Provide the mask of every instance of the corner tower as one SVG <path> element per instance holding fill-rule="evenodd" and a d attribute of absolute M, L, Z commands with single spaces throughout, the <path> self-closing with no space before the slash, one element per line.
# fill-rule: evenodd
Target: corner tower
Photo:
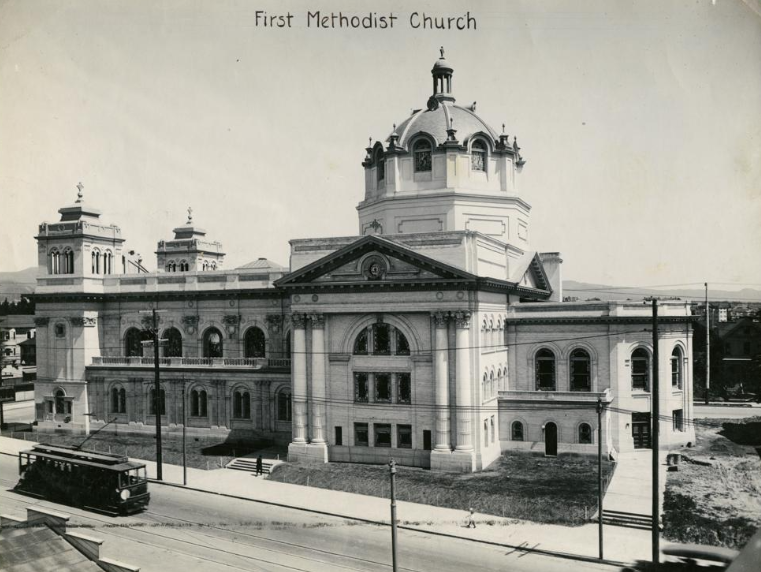
<path fill-rule="evenodd" d="M 516 178 L 525 162 L 522 157 L 515 136 L 511 142 L 504 126 L 500 135 L 476 114 L 476 102 L 467 107 L 456 105 L 452 89 L 453 67 L 444 59 L 444 49 L 432 69 L 433 90 L 425 109 L 418 109 L 393 129 L 384 144 L 377 142 L 366 149 L 366 156 L 362 164 L 365 169 L 365 198 L 358 206 L 360 234 L 398 234 L 460 230 L 477 231 L 523 250 L 528 249 L 530 205 L 520 197 Z"/>
<path fill-rule="evenodd" d="M 189 207 L 187 223 L 172 230 L 175 235 L 173 240 L 168 241 L 160 240 L 157 245 L 157 268 L 159 272 L 213 271 L 222 270 L 225 254 L 222 250 L 222 244 L 216 241 L 212 242 L 205 238 L 206 231 L 194 224 L 192 215 L 193 209 Z"/>

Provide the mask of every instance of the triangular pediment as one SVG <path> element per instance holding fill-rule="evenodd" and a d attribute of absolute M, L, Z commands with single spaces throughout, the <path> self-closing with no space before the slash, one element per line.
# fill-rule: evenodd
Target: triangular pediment
<path fill-rule="evenodd" d="M 529 288 L 551 292 L 552 289 L 540 258 L 539 254 L 535 254 L 528 265 L 519 283 L 519 287 Z"/>
<path fill-rule="evenodd" d="M 458 281 L 476 281 L 476 276 L 470 273 L 414 251 L 391 240 L 375 235 L 361 237 L 356 241 L 276 281 L 276 287 L 285 287 L 310 284 L 321 285 L 336 283 L 374 283 L 397 282 Z"/>

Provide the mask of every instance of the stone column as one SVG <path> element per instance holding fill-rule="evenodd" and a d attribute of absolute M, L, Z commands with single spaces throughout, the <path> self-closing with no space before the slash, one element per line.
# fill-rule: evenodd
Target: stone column
<path fill-rule="evenodd" d="M 307 378 L 305 316 L 301 314 L 293 314 L 291 317 L 292 321 L 293 343 L 293 376 L 292 380 L 293 388 L 292 394 L 293 406 L 293 443 L 301 444 L 306 443 L 307 413 Z"/>
<path fill-rule="evenodd" d="M 456 394 L 457 440 L 456 451 L 473 452 L 471 419 L 472 415 L 471 409 L 472 405 L 472 384 L 470 362 L 470 322 L 471 316 L 470 312 L 456 312 L 454 316 L 456 325 Z"/>
<path fill-rule="evenodd" d="M 312 444 L 325 444 L 325 405 L 326 389 L 325 384 L 326 360 L 324 336 L 324 316 L 320 314 L 314 314 L 310 316 L 312 325 L 311 386 L 311 429 L 310 434 Z"/>
<path fill-rule="evenodd" d="M 447 328 L 448 316 L 443 312 L 437 312 L 432 315 L 435 329 L 434 348 L 434 367 L 435 389 L 436 419 L 435 451 L 451 452 L 450 435 L 449 387 L 448 366 L 448 333 Z"/>

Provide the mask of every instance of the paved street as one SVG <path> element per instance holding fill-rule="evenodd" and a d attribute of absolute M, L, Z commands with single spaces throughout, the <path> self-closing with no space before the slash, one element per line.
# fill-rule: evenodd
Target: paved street
<path fill-rule="evenodd" d="M 72 516 L 71 525 L 94 527 L 87 533 L 104 539 L 102 555 L 139 566 L 144 570 L 181 571 L 200 569 L 207 571 L 252 570 L 389 570 L 391 561 L 389 528 L 358 523 L 297 510 L 275 507 L 165 486 L 151 485 L 152 501 L 148 512 L 136 516 L 115 518 L 21 496 L 8 490 L 16 480 L 17 465 L 13 457 L 0 454 L 0 500 L 4 513 L 23 514 L 26 506 L 38 504 Z M 401 570 L 428 570 L 457 571 L 470 569 L 523 571 L 616 570 L 609 566 L 514 551 L 503 548 L 415 532 L 399 530 L 399 561 Z"/>
<path fill-rule="evenodd" d="M 755 404 L 750 407 L 724 406 L 709 406 L 694 404 L 694 418 L 720 418 L 739 419 L 756 416 L 761 416 L 761 405 Z"/>

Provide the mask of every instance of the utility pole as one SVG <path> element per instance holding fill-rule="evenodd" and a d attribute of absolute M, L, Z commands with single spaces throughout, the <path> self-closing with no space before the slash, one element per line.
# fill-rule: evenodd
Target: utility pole
<path fill-rule="evenodd" d="M 603 488 L 602 465 L 602 414 L 603 408 L 602 399 L 598 397 L 597 407 L 598 421 L 598 507 L 598 525 L 599 547 L 599 559 L 603 560 L 604 557 L 603 552 Z"/>
<path fill-rule="evenodd" d="M 660 560 L 659 537 L 659 476 L 659 426 L 660 422 L 659 399 L 659 362 L 658 317 L 658 302 L 654 299 L 652 303 L 653 356 L 652 373 L 653 380 L 651 393 L 652 405 L 652 440 L 651 445 L 652 451 L 652 561 L 654 566 L 658 566 Z"/>
<path fill-rule="evenodd" d="M 155 395 L 154 404 L 156 428 L 156 438 L 157 480 L 163 480 L 162 461 L 161 413 L 162 406 L 164 405 L 164 401 L 161 397 L 159 361 L 160 345 L 157 310 L 154 308 L 150 311 L 152 316 L 152 333 L 154 352 L 154 389 Z M 147 311 L 141 311 L 141 313 L 147 313 Z"/>
<path fill-rule="evenodd" d="M 183 376 L 182 383 L 183 383 L 182 392 L 182 414 L 183 418 L 182 441 L 182 449 L 183 471 L 183 485 L 186 486 L 187 484 L 187 475 L 186 452 L 186 424 L 187 422 L 186 413 L 185 380 Z"/>
<path fill-rule="evenodd" d="M 705 286 L 705 296 L 706 318 L 706 372 L 705 395 L 705 405 L 709 405 L 710 372 L 710 315 L 708 297 L 708 285 L 706 281 Z"/>
<path fill-rule="evenodd" d="M 392 543 L 392 568 L 393 572 L 397 572 L 397 526 L 396 509 L 395 486 L 396 466 L 396 462 L 392 459 L 389 464 L 390 470 L 390 488 L 391 510 Z"/>

